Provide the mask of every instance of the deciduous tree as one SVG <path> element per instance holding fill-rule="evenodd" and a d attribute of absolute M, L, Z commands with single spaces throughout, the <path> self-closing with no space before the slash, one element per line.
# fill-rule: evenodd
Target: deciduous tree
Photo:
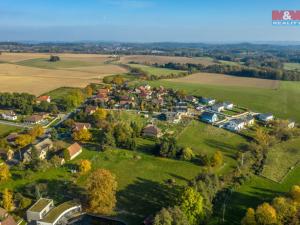
<path fill-rule="evenodd" d="M 72 136 L 75 141 L 86 142 L 90 140 L 91 140 L 92 136 L 92 134 L 86 129 L 83 129 L 73 132 Z"/>
<path fill-rule="evenodd" d="M 11 176 L 8 165 L 4 163 L 1 164 L 0 162 L 0 182 L 3 182 L 8 180 Z"/>
<path fill-rule="evenodd" d="M 5 188 L 2 193 L 2 204 L 3 208 L 9 212 L 12 211 L 13 207 L 13 195 L 11 191 L 10 191 L 6 188 Z"/>
<path fill-rule="evenodd" d="M 263 204 L 257 207 L 256 214 L 256 219 L 258 223 L 258 224 L 265 225 L 273 225 L 277 223 L 277 214 L 275 209 L 268 203 L 263 203 Z"/>
<path fill-rule="evenodd" d="M 257 223 L 255 217 L 255 210 L 253 208 L 249 208 L 248 207 L 247 212 L 245 216 L 242 220 L 241 224 L 244 225 L 257 225 Z"/>
<path fill-rule="evenodd" d="M 91 170 L 91 161 L 87 160 L 81 160 L 79 163 L 79 169 L 80 173 L 84 174 L 85 173 L 86 173 Z"/>
<path fill-rule="evenodd" d="M 89 211 L 100 214 L 107 215 L 111 215 L 113 211 L 116 204 L 116 198 L 117 182 L 115 177 L 110 171 L 103 169 L 98 169 L 91 174 L 88 180 L 87 186 L 87 190 L 89 199 Z"/>

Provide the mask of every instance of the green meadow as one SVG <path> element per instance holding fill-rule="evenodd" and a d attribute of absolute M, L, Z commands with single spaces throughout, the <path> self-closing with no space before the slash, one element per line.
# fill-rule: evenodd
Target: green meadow
<path fill-rule="evenodd" d="M 190 84 L 184 83 L 170 82 L 165 80 L 159 80 L 155 81 L 146 82 L 153 86 L 157 86 L 162 85 L 169 88 L 173 88 L 179 90 L 186 90 L 190 94 L 201 96 L 213 97 L 221 101 L 231 101 L 236 104 L 246 107 L 254 111 L 267 113 L 269 112 L 274 114 L 275 116 L 288 119 L 293 119 L 300 122 L 300 82 L 293 82 L 281 81 L 280 86 L 276 89 L 251 88 L 249 87 L 231 87 L 219 85 Z"/>

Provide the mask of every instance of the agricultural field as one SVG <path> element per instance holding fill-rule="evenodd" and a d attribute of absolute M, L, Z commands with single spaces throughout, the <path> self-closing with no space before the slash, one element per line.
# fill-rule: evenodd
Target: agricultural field
<path fill-rule="evenodd" d="M 184 146 L 191 147 L 196 155 L 206 154 L 211 156 L 217 151 L 223 152 L 225 164 L 221 171 L 222 173 L 227 172 L 236 164 L 235 155 L 246 142 L 246 140 L 240 136 L 231 132 L 229 132 L 223 129 L 220 129 L 204 123 L 196 121 L 192 121 L 184 130 L 178 137 L 178 144 Z"/>
<path fill-rule="evenodd" d="M 164 77 L 172 74 L 176 75 L 181 73 L 185 73 L 187 71 L 179 70 L 175 70 L 163 68 L 160 68 L 149 66 L 138 64 L 129 64 L 127 65 L 133 68 L 138 68 L 144 71 L 149 74 L 149 76 L 153 75 L 157 77 Z"/>
<path fill-rule="evenodd" d="M 281 181 L 289 171 L 299 163 L 299 167 L 300 165 L 300 148 L 299 150 L 300 142 L 300 138 L 296 138 L 279 144 L 275 146 L 271 149 L 269 150 L 264 168 L 262 174 L 265 177 L 271 180 L 273 180 L 277 182 L 281 182 Z M 299 181 L 300 183 L 300 178 Z"/>
<path fill-rule="evenodd" d="M 0 63 L 0 88 L 2 92 L 26 92 L 37 95 L 65 86 L 72 87 L 84 87 L 90 83 L 101 82 L 103 77 L 110 75 L 126 73 L 127 70 L 117 65 L 104 64 L 93 62 L 94 58 L 88 58 L 92 61 L 61 61 L 52 63 L 40 58 L 35 58 L 20 62 L 24 66 L 11 63 Z M 81 59 L 78 55 L 76 60 Z M 25 57 L 29 57 L 27 53 Z M 39 67 L 45 67 L 43 68 L 37 68 Z"/>
<path fill-rule="evenodd" d="M 240 77 L 220 74 L 208 73 L 197 73 L 188 76 L 174 79 L 170 79 L 169 81 L 181 83 L 190 83 L 199 84 L 216 85 L 227 86 L 248 87 L 260 88 L 271 89 L 276 89 L 279 87 L 280 81 L 276 80 L 271 80 L 254 78 Z"/>
<path fill-rule="evenodd" d="M 134 55 L 130 56 L 123 56 L 121 57 L 119 62 L 125 64 L 129 63 L 130 62 L 135 62 L 147 65 L 151 65 L 156 63 L 161 64 L 165 64 L 170 62 L 177 63 L 185 63 L 202 64 L 206 66 L 215 64 L 213 59 L 208 57 L 196 57 L 192 58 L 184 57 L 161 56 L 141 55 Z"/>
<path fill-rule="evenodd" d="M 300 82 L 296 82 L 280 81 L 277 89 L 256 88 L 220 85 L 210 85 L 191 83 L 182 83 L 165 80 L 163 81 L 158 81 L 146 82 L 153 86 L 164 86 L 168 88 L 173 88 L 179 90 L 186 90 L 190 94 L 215 98 L 221 101 L 231 101 L 235 104 L 245 107 L 258 112 L 270 112 L 281 118 L 292 119 L 300 122 Z"/>
<path fill-rule="evenodd" d="M 289 70 L 300 70 L 300 63 L 284 63 L 284 69 Z"/>

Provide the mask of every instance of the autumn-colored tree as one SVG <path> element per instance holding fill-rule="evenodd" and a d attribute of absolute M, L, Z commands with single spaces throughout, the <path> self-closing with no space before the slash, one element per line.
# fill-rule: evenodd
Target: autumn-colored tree
<path fill-rule="evenodd" d="M 247 212 L 245 216 L 242 220 L 241 224 L 244 225 L 257 225 L 257 223 L 255 217 L 255 210 L 253 208 L 249 208 L 248 207 Z"/>
<path fill-rule="evenodd" d="M 275 209 L 277 213 L 277 218 L 281 225 L 282 224 L 290 224 L 294 217 L 297 212 L 297 207 L 295 203 L 295 202 L 290 199 L 282 197 L 278 197 L 273 200 L 272 205 Z"/>
<path fill-rule="evenodd" d="M 277 223 L 277 214 L 275 209 L 268 203 L 263 203 L 263 204 L 257 207 L 256 214 L 256 219 L 258 223 L 258 224 L 265 225 L 273 225 Z"/>
<path fill-rule="evenodd" d="M 98 109 L 97 109 L 95 113 L 93 115 L 94 119 L 98 122 L 98 121 L 105 120 L 107 117 L 108 113 L 106 109 L 100 108 Z"/>
<path fill-rule="evenodd" d="M 1 164 L 0 162 L 0 182 L 2 182 L 7 181 L 11 176 L 11 172 L 10 174 L 9 168 L 7 164 L 3 163 Z"/>
<path fill-rule="evenodd" d="M 298 185 L 294 185 L 291 189 L 290 194 L 294 201 L 298 202 L 299 204 L 300 202 L 300 186 Z"/>
<path fill-rule="evenodd" d="M 38 137 L 43 135 L 45 133 L 45 129 L 40 125 L 38 125 L 32 128 L 32 129 L 28 131 L 28 134 L 32 137 L 32 141 L 33 140 Z"/>
<path fill-rule="evenodd" d="M 28 145 L 32 142 L 32 137 L 28 134 L 21 134 L 23 135 L 19 135 L 16 139 L 15 143 L 20 147 L 18 148 L 22 148 Z"/>
<path fill-rule="evenodd" d="M 92 96 L 93 94 L 93 90 L 91 86 L 89 85 L 88 85 L 85 90 L 87 95 L 88 96 Z"/>
<path fill-rule="evenodd" d="M 191 225 L 198 225 L 201 221 L 202 220 L 204 215 L 203 204 L 203 198 L 200 193 L 195 190 L 195 189 L 191 187 L 187 187 L 182 194 L 179 199 L 179 205 L 181 209 L 186 216 L 190 224 Z"/>
<path fill-rule="evenodd" d="M 112 81 L 112 83 L 116 84 L 117 85 L 121 85 L 125 82 L 124 78 L 118 75 L 116 77 L 115 75 Z"/>
<path fill-rule="evenodd" d="M 91 161 L 87 160 L 82 160 L 78 163 L 80 164 L 78 165 L 80 173 L 84 174 L 85 173 L 86 173 L 91 170 Z"/>
<path fill-rule="evenodd" d="M 262 128 L 258 128 L 255 135 L 255 138 L 258 144 L 264 148 L 264 149 L 270 146 L 271 142 L 271 138 L 269 134 L 268 135 L 267 131 Z"/>
<path fill-rule="evenodd" d="M 111 215 L 113 211 L 116 204 L 116 198 L 117 182 L 115 177 L 110 171 L 103 169 L 98 169 L 93 172 L 90 176 L 88 180 L 87 186 L 87 190 L 89 199 L 89 211 L 93 213 L 108 215 Z"/>
<path fill-rule="evenodd" d="M 174 206 L 176 207 L 168 208 L 169 209 L 164 208 L 158 213 L 156 215 L 154 219 L 153 225 L 189 225 L 189 223 L 185 215 L 182 211 L 178 206 Z"/>
<path fill-rule="evenodd" d="M 13 195 L 11 191 L 10 191 L 6 188 L 5 188 L 2 193 L 2 207 L 9 212 L 12 211 L 13 207 Z"/>
<path fill-rule="evenodd" d="M 73 132 L 72 136 L 75 141 L 86 142 L 90 140 L 91 140 L 92 136 L 92 134 L 86 129 L 83 129 Z"/>
<path fill-rule="evenodd" d="M 222 165 L 223 163 L 223 155 L 221 151 L 216 151 L 213 156 L 211 161 L 211 165 L 214 167 L 218 167 Z"/>
<path fill-rule="evenodd" d="M 185 147 L 184 149 L 183 147 L 180 158 L 184 160 L 188 160 L 188 161 L 192 159 L 194 156 L 193 150 L 191 148 L 187 147 Z"/>

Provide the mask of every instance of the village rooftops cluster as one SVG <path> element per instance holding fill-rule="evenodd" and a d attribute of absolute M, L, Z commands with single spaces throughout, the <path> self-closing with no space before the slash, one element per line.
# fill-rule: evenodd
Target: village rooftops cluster
<path fill-rule="evenodd" d="M 1 208 L 0 209 L 0 225 L 17 225 L 17 224 L 13 217 L 10 215 L 9 214 L 5 209 Z"/>

